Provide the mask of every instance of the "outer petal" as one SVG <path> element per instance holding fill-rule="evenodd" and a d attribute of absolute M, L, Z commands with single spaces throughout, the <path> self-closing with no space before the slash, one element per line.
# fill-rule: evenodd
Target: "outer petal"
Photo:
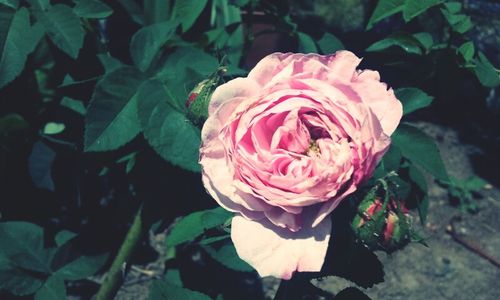
<path fill-rule="evenodd" d="M 237 97 L 251 97 L 259 93 L 261 87 L 254 80 L 247 78 L 236 78 L 228 82 L 217 87 L 212 95 L 209 106 L 208 110 L 210 116 L 225 102 Z"/>
<path fill-rule="evenodd" d="M 252 79 L 257 82 L 261 86 L 265 85 L 274 78 L 276 74 L 280 72 L 285 66 L 283 66 L 282 61 L 289 56 L 293 54 L 289 53 L 280 53 L 276 52 L 278 53 L 273 53 L 265 57 L 257 63 L 257 64 L 249 73 L 247 78 Z"/>
<path fill-rule="evenodd" d="M 287 229 L 277 227 L 267 220 L 263 219 L 259 221 L 248 220 L 241 216 L 235 216 L 232 220 L 231 236 L 237 252 L 239 256 L 257 270 L 260 276 L 272 276 L 284 279 L 290 279 L 295 271 L 304 272 L 317 272 L 321 270 L 327 250 L 330 237 L 331 227 L 331 221 L 328 217 L 315 227 L 311 227 L 310 223 L 305 226 L 298 232 L 293 232 Z"/>
<path fill-rule="evenodd" d="M 368 105 L 381 123 L 384 133 L 388 135 L 392 134 L 398 125 L 402 116 L 403 111 L 401 102 L 396 98 L 392 89 L 387 89 L 387 84 L 380 82 L 380 76 L 377 71 L 365 70 L 360 73 L 355 75 L 353 79 L 352 87 L 361 98 L 363 102 Z"/>

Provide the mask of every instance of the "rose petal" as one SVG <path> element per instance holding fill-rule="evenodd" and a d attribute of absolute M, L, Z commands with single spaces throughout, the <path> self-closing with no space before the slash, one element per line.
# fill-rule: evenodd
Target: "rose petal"
<path fill-rule="evenodd" d="M 317 272 L 321 270 L 325 257 L 330 237 L 331 227 L 331 219 L 326 219 L 315 227 L 311 228 L 310 223 L 305 226 L 298 232 L 293 232 L 287 229 L 277 227 L 267 220 L 263 219 L 259 221 L 248 220 L 241 216 L 235 216 L 232 220 L 231 236 L 237 252 L 239 256 L 257 270 L 261 277 L 272 276 L 284 279 L 290 279 L 295 271 L 304 272 Z"/>
<path fill-rule="evenodd" d="M 260 87 L 254 80 L 247 78 L 236 78 L 217 87 L 211 97 L 211 98 L 208 110 L 210 116 L 215 113 L 215 112 L 221 105 L 227 101 L 237 97 L 242 97 L 247 98 L 251 97 L 256 94 L 260 91 Z"/>

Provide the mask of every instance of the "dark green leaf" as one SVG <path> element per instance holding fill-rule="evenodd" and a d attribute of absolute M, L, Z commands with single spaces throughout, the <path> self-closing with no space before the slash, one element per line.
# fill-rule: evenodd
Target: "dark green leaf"
<path fill-rule="evenodd" d="M 213 258 L 220 263 L 226 267 L 230 269 L 242 272 L 250 272 L 254 270 L 252 267 L 242 260 L 239 257 L 233 244 L 231 242 L 216 250 L 209 246 L 205 246 L 204 248 L 211 256 Z"/>
<path fill-rule="evenodd" d="M 404 5 L 403 12 L 403 17 L 406 22 L 408 22 L 415 17 L 423 13 L 430 8 L 443 2 L 443 0 L 406 0 Z"/>
<path fill-rule="evenodd" d="M 32 294 L 42 286 L 43 282 L 41 279 L 34 277 L 32 273 L 17 267 L 7 258 L 0 253 L 0 290 L 6 290 L 15 295 L 22 296 Z"/>
<path fill-rule="evenodd" d="M 391 138 L 393 143 L 400 148 L 403 155 L 415 164 L 420 166 L 433 175 L 437 179 L 447 181 L 448 179 L 448 175 L 438 149 L 433 139 L 417 128 L 408 124 L 401 124 Z"/>
<path fill-rule="evenodd" d="M 461 34 L 463 34 L 472 29 L 473 25 L 470 17 L 469 16 L 465 16 L 461 21 L 456 24 L 452 26 L 453 30 Z"/>
<path fill-rule="evenodd" d="M 404 6 L 405 0 L 379 0 L 372 15 L 369 20 L 367 25 L 367 29 L 372 29 L 373 25 L 383 19 L 402 11 Z"/>
<path fill-rule="evenodd" d="M 207 4 L 208 0 L 176 0 L 173 7 L 172 14 L 173 18 L 180 21 L 182 30 L 184 32 L 188 31 L 193 25 Z"/>
<path fill-rule="evenodd" d="M 457 51 L 462 57 L 466 63 L 471 61 L 474 55 L 475 51 L 474 45 L 473 42 L 469 41 L 461 45 L 457 50 Z"/>
<path fill-rule="evenodd" d="M 103 66 L 106 73 L 109 73 L 125 65 L 122 62 L 108 54 L 97 54 L 97 56 L 102 65 Z"/>
<path fill-rule="evenodd" d="M 58 247 L 61 246 L 70 240 L 77 236 L 77 234 L 68 230 L 62 230 L 56 234 L 55 239 L 56 244 Z"/>
<path fill-rule="evenodd" d="M 345 49 L 345 47 L 341 41 L 338 38 L 331 34 L 327 32 L 323 36 L 318 42 L 318 45 L 320 49 L 323 54 L 330 54 L 335 52 L 339 50 Z"/>
<path fill-rule="evenodd" d="M 84 18 L 95 18 L 99 19 L 101 18 L 105 18 L 111 15 L 114 11 L 109 6 L 102 2 L 98 0 L 79 0 L 73 10 L 77 16 Z"/>
<path fill-rule="evenodd" d="M 426 107 L 431 104 L 433 100 L 433 96 L 430 96 L 420 89 L 408 87 L 409 88 L 400 88 L 395 91 L 396 97 L 402 102 L 403 106 L 403 114 L 405 115 L 415 111 L 422 108 Z"/>
<path fill-rule="evenodd" d="M 44 248 L 43 228 L 31 223 L 16 221 L 11 221 L 0 223 L 0 256 L 6 257 L 15 265 L 28 270 L 46 273 L 50 273 L 50 261 L 53 255 L 53 251 Z"/>
<path fill-rule="evenodd" d="M 30 26 L 29 13 L 27 9 L 23 7 L 16 12 L 10 8 L 0 5 L 0 88 L 1 88 L 16 78 L 24 68 L 27 57 L 34 49 L 38 43 L 42 35 L 41 28 L 37 26 Z"/>
<path fill-rule="evenodd" d="M 391 146 L 384 156 L 382 160 L 384 162 L 384 166 L 385 170 L 387 173 L 391 171 L 398 171 L 401 163 L 402 155 L 400 149 L 393 145 L 391 145 Z"/>
<path fill-rule="evenodd" d="M 138 111 L 145 138 L 153 148 L 161 157 L 175 165 L 179 166 L 191 171 L 197 172 L 201 169 L 198 163 L 200 140 L 200 130 L 196 127 L 186 118 L 185 114 L 171 104 L 175 101 L 169 87 L 157 80 L 151 80 L 144 83 L 139 90 L 139 97 Z"/>
<path fill-rule="evenodd" d="M 134 22 L 138 24 L 143 26 L 145 24 L 143 12 L 141 8 L 135 0 L 118 0 L 119 3 L 123 6 Z"/>
<path fill-rule="evenodd" d="M 29 164 L 29 173 L 32 179 L 33 183 L 36 187 L 54 191 L 54 183 L 52 177 L 52 166 L 56 156 L 56 153 L 49 146 L 39 141 L 33 145 L 33 148 L 28 160 Z"/>
<path fill-rule="evenodd" d="M 189 300 L 211 300 L 211 298 L 204 294 L 181 287 L 171 283 L 164 280 L 155 280 L 152 284 L 149 293 L 148 300 L 172 300 L 176 299 Z"/>
<path fill-rule="evenodd" d="M 462 8 L 462 3 L 460 2 L 445 2 L 444 5 L 449 12 L 449 13 L 454 14 L 459 13 Z"/>
<path fill-rule="evenodd" d="M 413 34 L 413 38 L 414 37 L 423 45 L 426 50 L 428 50 L 432 47 L 434 43 L 432 35 L 426 32 L 419 32 L 421 33 L 417 33 Z"/>
<path fill-rule="evenodd" d="M 418 211 L 420 220 L 422 224 L 425 224 L 428 212 L 429 200 L 427 194 L 428 189 L 426 180 L 424 175 L 420 171 L 419 169 L 412 164 L 410 164 L 409 169 L 409 176 L 412 181 L 417 185 L 421 192 L 421 199 L 418 199 L 417 206 Z"/>
<path fill-rule="evenodd" d="M 224 224 L 233 214 L 221 208 L 217 208 L 213 209 L 195 212 L 181 219 L 167 236 L 166 239 L 166 243 L 169 248 L 180 244 L 186 242 L 193 240 L 205 232 L 205 230 Z"/>
<path fill-rule="evenodd" d="M 83 45 L 84 36 L 84 32 L 78 17 L 69 6 L 62 4 L 56 4 L 48 9 L 46 12 L 38 11 L 36 14 L 37 18 L 42 24 L 53 43 L 60 49 L 74 59 L 78 57 L 79 52 Z"/>
<path fill-rule="evenodd" d="M 476 66 L 474 70 L 477 77 L 483 86 L 493 88 L 499 85 L 500 83 L 499 75 L 494 67 L 482 52 L 478 52 L 478 57 L 475 61 Z"/>
<path fill-rule="evenodd" d="M 140 125 L 137 116 L 137 110 L 136 97 L 137 91 L 144 79 L 144 75 L 134 68 L 130 67 L 122 67 L 105 75 L 97 84 L 93 95 L 89 105 L 85 119 L 85 133 L 84 138 L 85 151 L 107 151 L 116 149 L 122 146 L 134 138 L 140 131 Z"/>
<path fill-rule="evenodd" d="M 81 101 L 67 97 L 64 97 L 61 101 L 61 106 L 63 106 L 76 112 L 81 115 L 85 115 L 86 111 L 86 109 L 82 101 Z"/>
<path fill-rule="evenodd" d="M 17 9 L 19 6 L 19 0 L 0 0 L 0 4 L 3 4 L 12 8 Z"/>
<path fill-rule="evenodd" d="M 178 25 L 178 21 L 166 21 L 168 22 L 157 23 L 143 28 L 136 32 L 132 38 L 130 46 L 130 52 L 135 65 L 142 71 L 146 71 L 150 66 L 155 57 L 159 54 L 160 49 L 165 45 L 173 35 Z"/>
<path fill-rule="evenodd" d="M 67 280 L 79 280 L 87 278 L 93 275 L 99 271 L 103 267 L 106 262 L 108 258 L 107 253 L 102 255 L 94 256 L 88 256 L 84 255 L 79 257 L 58 269 L 55 274 Z"/>
<path fill-rule="evenodd" d="M 371 52 L 379 52 L 395 46 L 400 48 L 409 53 L 416 54 L 422 54 L 422 50 L 423 46 L 416 38 L 408 34 L 402 33 L 394 33 L 386 38 L 376 42 L 367 48 L 366 51 Z"/>
<path fill-rule="evenodd" d="M 60 277 L 56 275 L 52 275 L 54 276 L 49 277 L 42 287 L 36 292 L 34 299 L 37 300 L 67 300 L 66 294 L 66 290 L 64 280 Z"/>
<path fill-rule="evenodd" d="M 310 35 L 300 32 L 298 32 L 298 36 L 299 48 L 298 47 L 299 52 L 304 53 L 317 53 L 318 51 L 317 47 L 314 41 Z"/>

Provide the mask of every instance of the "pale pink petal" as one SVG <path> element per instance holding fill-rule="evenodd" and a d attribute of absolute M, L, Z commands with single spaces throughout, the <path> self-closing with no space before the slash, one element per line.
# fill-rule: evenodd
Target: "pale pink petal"
<path fill-rule="evenodd" d="M 274 78 L 276 74 L 280 72 L 286 65 L 283 64 L 282 61 L 289 56 L 293 54 L 289 53 L 273 53 L 263 58 L 263 59 L 258 62 L 256 66 L 250 71 L 247 78 L 255 80 L 260 86 L 264 86 Z"/>
<path fill-rule="evenodd" d="M 334 54 L 328 57 L 330 58 L 328 65 L 330 68 L 330 72 L 328 77 L 330 81 L 337 81 L 346 82 L 351 81 L 351 79 L 355 73 L 357 67 L 361 61 L 355 54 L 349 51 L 344 50 L 342 51 L 338 51 Z"/>
<path fill-rule="evenodd" d="M 403 111 L 401 102 L 396 98 L 393 89 L 387 89 L 387 85 L 384 83 L 379 81 L 380 77 L 378 72 L 369 70 L 365 70 L 354 76 L 352 86 L 355 92 L 359 95 L 363 102 L 367 104 L 376 116 L 382 126 L 385 134 L 390 135 L 394 132 L 400 121 Z"/>
<path fill-rule="evenodd" d="M 294 272 L 316 272 L 320 271 L 324 262 L 330 237 L 331 227 L 331 219 L 326 219 L 315 227 L 313 228 L 309 225 L 303 226 L 301 230 L 297 232 L 293 232 L 287 229 L 277 227 L 269 221 L 264 219 L 257 221 L 248 220 L 241 216 L 235 216 L 232 220 L 231 236 L 237 252 L 241 259 L 250 264 L 262 277 L 269 276 L 285 279 L 290 279 Z"/>
<path fill-rule="evenodd" d="M 211 98 L 208 110 L 210 116 L 224 103 L 233 99 L 234 98 L 239 97 L 248 98 L 254 96 L 259 93 L 260 87 L 254 80 L 247 78 L 236 78 L 217 87 L 211 97 Z"/>

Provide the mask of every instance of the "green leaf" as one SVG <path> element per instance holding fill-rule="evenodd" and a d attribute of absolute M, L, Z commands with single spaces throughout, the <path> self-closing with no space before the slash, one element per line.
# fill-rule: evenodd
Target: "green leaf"
<path fill-rule="evenodd" d="M 368 47 L 365 51 L 372 52 L 379 52 L 388 49 L 388 48 L 396 46 L 402 49 L 408 53 L 417 54 L 422 54 L 422 50 L 423 46 L 416 38 L 408 34 L 402 33 L 394 33 L 386 38 L 376 42 Z"/>
<path fill-rule="evenodd" d="M 175 284 L 168 282 L 164 280 L 155 280 L 152 284 L 149 293 L 148 300 L 172 300 L 176 299 L 191 300 L 211 300 L 211 298 L 207 295 L 178 286 Z"/>
<path fill-rule="evenodd" d="M 44 134 L 48 135 L 52 135 L 59 134 L 64 131 L 65 127 L 64 123 L 49 122 L 46 124 L 45 125 L 43 131 Z"/>
<path fill-rule="evenodd" d="M 140 131 L 140 124 L 138 120 L 136 98 L 137 91 L 144 79 L 144 75 L 134 68 L 126 66 L 108 73 L 97 83 L 95 90 L 89 105 L 85 119 L 85 128 L 84 141 L 85 151 L 107 151 L 117 149 L 132 140 Z"/>
<path fill-rule="evenodd" d="M 318 51 L 317 47 L 314 41 L 311 36 L 302 32 L 298 32 L 298 37 L 299 47 L 298 49 L 300 53 L 317 53 Z"/>
<path fill-rule="evenodd" d="M 415 183 L 420 190 L 422 195 L 422 199 L 418 199 L 417 206 L 418 211 L 420 220 L 422 224 L 425 224 L 428 212 L 429 200 L 427 194 L 428 189 L 427 182 L 425 176 L 421 173 L 419 169 L 412 164 L 410 164 L 409 169 L 409 176 L 411 180 Z"/>
<path fill-rule="evenodd" d="M 0 0 L 0 4 L 3 4 L 10 7 L 14 9 L 17 9 L 19 6 L 19 0 Z"/>
<path fill-rule="evenodd" d="M 200 15 L 207 4 L 208 0 L 176 0 L 173 7 L 172 14 L 173 18 L 180 21 L 182 30 L 184 32 L 188 31 L 192 27 L 196 20 Z"/>
<path fill-rule="evenodd" d="M 69 6 L 62 4 L 56 4 L 48 9 L 46 12 L 42 11 L 37 11 L 35 14 L 37 18 L 42 24 L 51 40 L 57 47 L 74 59 L 78 57 L 79 52 L 83 45 L 84 37 L 84 32 L 78 17 Z"/>
<path fill-rule="evenodd" d="M 195 212 L 182 218 L 175 226 L 166 238 L 166 243 L 169 248 L 193 240 L 205 232 L 205 230 L 219 226 L 225 223 L 228 219 L 232 217 L 233 214 L 219 207 L 214 209 Z"/>
<path fill-rule="evenodd" d="M 382 159 L 386 173 L 388 173 L 392 171 L 398 171 L 400 167 L 402 156 L 400 149 L 396 147 L 392 144 L 389 149 L 385 154 Z"/>
<path fill-rule="evenodd" d="M 452 14 L 455 14 L 459 12 L 462 8 L 462 3 L 460 2 L 445 2 L 444 5 L 448 11 Z"/>
<path fill-rule="evenodd" d="M 77 114 L 85 115 L 86 111 L 86 109 L 82 101 L 81 101 L 67 97 L 64 97 L 61 101 L 60 105 L 79 113 Z"/>
<path fill-rule="evenodd" d="M 99 19 L 108 17 L 114 12 L 109 6 L 102 2 L 97 0 L 79 0 L 73 9 L 76 15 L 83 18 L 95 18 Z"/>
<path fill-rule="evenodd" d="M 205 246 L 204 248 L 211 256 L 213 258 L 220 263 L 226 267 L 230 269 L 242 272 L 252 272 L 254 269 L 239 257 L 233 244 L 230 243 L 223 246 L 219 249 L 215 249 L 209 246 Z"/>
<path fill-rule="evenodd" d="M 402 102 L 403 106 L 403 114 L 405 115 L 415 111 L 422 108 L 426 107 L 431 104 L 434 98 L 430 96 L 423 91 L 416 88 L 408 87 L 406 88 L 401 88 L 396 90 L 395 93 L 396 97 Z"/>
<path fill-rule="evenodd" d="M 466 63 L 471 61 L 473 58 L 475 51 L 474 45 L 473 42 L 470 41 L 463 44 L 457 49 L 457 53 L 459 53 L 462 57 Z"/>
<path fill-rule="evenodd" d="M 145 24 L 144 16 L 143 13 L 142 9 L 139 5 L 135 0 L 118 0 L 118 1 L 123 7 L 131 17 L 134 22 L 142 26 Z"/>
<path fill-rule="evenodd" d="M 97 56 L 103 67 L 104 67 L 105 73 L 109 73 L 125 65 L 122 62 L 108 54 L 97 54 Z"/>
<path fill-rule="evenodd" d="M 142 85 L 140 89 L 138 98 L 140 99 L 138 106 L 139 117 L 146 140 L 161 157 L 173 164 L 184 168 L 191 171 L 197 172 L 201 169 L 198 163 L 200 141 L 200 130 L 196 127 L 186 118 L 185 114 L 170 104 L 175 101 L 171 92 L 168 87 L 157 80 L 149 80 Z"/>
<path fill-rule="evenodd" d="M 41 28 L 37 26 L 30 26 L 29 13 L 27 9 L 23 7 L 16 12 L 10 8 L 0 5 L 0 89 L 16 78 L 24 68 L 28 54 L 32 52 L 42 36 Z"/>
<path fill-rule="evenodd" d="M 401 149 L 402 154 L 413 163 L 422 167 L 437 179 L 447 181 L 448 179 L 448 175 L 438 149 L 433 139 L 415 127 L 408 124 L 401 124 L 392 136 L 392 142 Z"/>
<path fill-rule="evenodd" d="M 52 177 L 52 166 L 54 162 L 56 155 L 55 151 L 47 145 L 40 141 L 34 143 L 32 150 L 28 159 L 29 167 L 29 173 L 33 182 L 36 187 L 54 191 L 54 183 Z"/>
<path fill-rule="evenodd" d="M 64 281 L 61 277 L 55 275 L 50 277 L 49 277 L 42 287 L 36 292 L 34 299 L 37 300 L 65 300 L 67 299 L 65 286 Z"/>
<path fill-rule="evenodd" d="M 77 234 L 68 230 L 62 230 L 56 234 L 55 239 L 56 244 L 59 248 L 61 246 L 70 240 L 77 236 Z"/>
<path fill-rule="evenodd" d="M 18 221 L 10 221 L 6 222 L 0 223 L 0 250 L 0 256 L 3 256 L 9 259 L 14 264 L 19 267 L 29 270 L 46 273 L 50 273 L 50 261 L 53 255 L 53 251 L 44 248 L 43 229 L 37 225 L 31 223 Z"/>
<path fill-rule="evenodd" d="M 158 23 L 142 28 L 134 34 L 131 41 L 130 48 L 130 52 L 135 65 L 142 71 L 146 71 L 150 66 L 155 57 L 158 55 L 161 49 L 169 40 L 173 36 L 178 25 L 178 21 L 168 21 L 166 22 Z"/>
<path fill-rule="evenodd" d="M 320 49 L 323 54 L 329 54 L 334 53 L 339 50 L 345 49 L 345 47 L 341 41 L 336 37 L 330 33 L 326 32 L 320 40 L 318 41 L 318 45 Z"/>
<path fill-rule="evenodd" d="M 452 26 L 453 30 L 461 34 L 463 34 L 472 29 L 473 25 L 470 17 L 469 16 L 465 16 L 461 21 L 456 24 Z"/>
<path fill-rule="evenodd" d="M 477 77 L 482 85 L 486 87 L 493 88 L 499 85 L 500 83 L 499 75 L 494 67 L 483 53 L 479 51 L 478 57 L 475 61 L 476 66 L 474 70 Z"/>
<path fill-rule="evenodd" d="M 373 25 L 383 19 L 402 11 L 406 0 L 379 0 L 372 15 L 369 20 L 367 26 L 367 30 L 372 29 Z"/>
<path fill-rule="evenodd" d="M 433 6 L 440 4 L 444 0 L 406 0 L 403 9 L 403 17 L 406 22 L 408 22 L 415 17 L 423 13 Z"/>
<path fill-rule="evenodd" d="M 420 32 L 422 33 L 417 33 L 413 34 L 413 38 L 414 37 L 423 45 L 426 50 L 429 50 L 434 44 L 433 38 L 432 35 L 426 32 Z"/>
<path fill-rule="evenodd" d="M 478 191 L 484 188 L 488 183 L 488 182 L 481 178 L 477 176 L 471 176 L 465 181 L 464 185 L 465 189 L 469 190 L 470 191 Z"/>
<path fill-rule="evenodd" d="M 102 255 L 92 256 L 88 256 L 84 255 L 79 257 L 58 269 L 56 270 L 55 274 L 67 280 L 78 280 L 85 279 L 93 275 L 99 271 L 103 267 L 109 257 L 106 253 Z"/>
<path fill-rule="evenodd" d="M 43 282 L 42 280 L 33 276 L 33 273 L 19 268 L 14 265 L 11 261 L 0 253 L 0 290 L 6 290 L 15 295 L 22 296 L 32 294 L 42 286 Z"/>

